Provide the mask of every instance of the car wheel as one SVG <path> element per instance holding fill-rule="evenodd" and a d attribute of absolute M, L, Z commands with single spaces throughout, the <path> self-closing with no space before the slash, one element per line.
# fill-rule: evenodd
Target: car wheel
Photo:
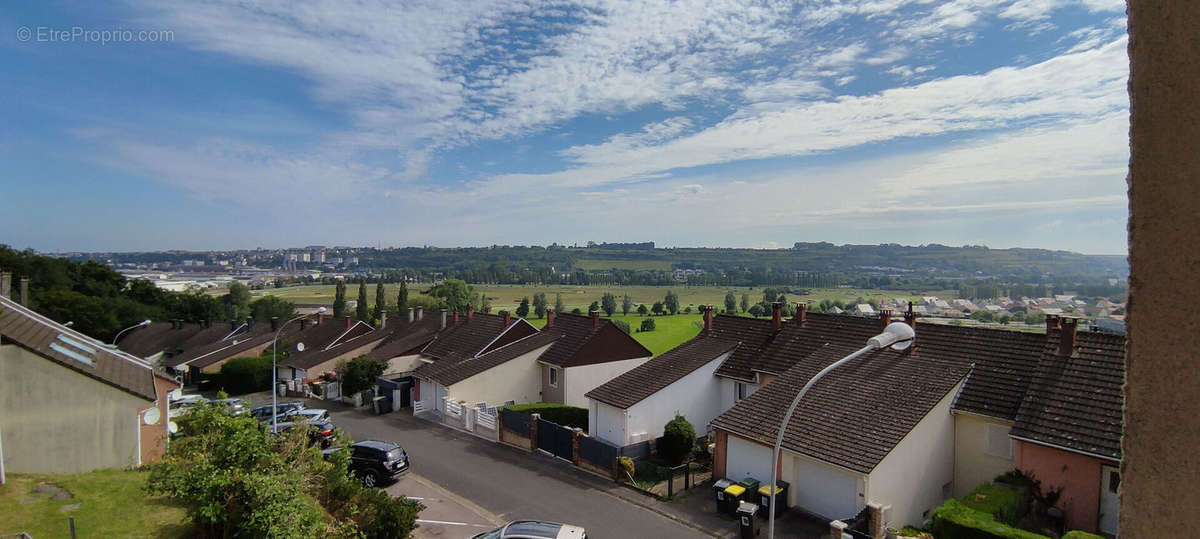
<path fill-rule="evenodd" d="M 374 471 L 367 471 L 363 478 L 363 485 L 369 488 L 372 488 L 379 484 L 379 480 L 378 473 Z"/>

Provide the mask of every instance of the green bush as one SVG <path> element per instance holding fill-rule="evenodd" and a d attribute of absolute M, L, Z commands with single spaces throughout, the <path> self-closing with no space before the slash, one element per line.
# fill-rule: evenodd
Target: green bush
<path fill-rule="evenodd" d="M 1076 531 L 1070 531 L 1063 535 L 1061 539 L 1103 539 L 1102 536 L 1082 531 L 1074 530 Z"/>
<path fill-rule="evenodd" d="M 682 415 L 676 414 L 674 418 L 665 425 L 663 438 L 657 450 L 659 455 L 667 462 L 674 465 L 679 464 L 686 460 L 695 444 L 696 433 L 694 428 Z"/>
<path fill-rule="evenodd" d="M 628 479 L 634 475 L 636 471 L 636 467 L 632 458 L 625 456 L 620 456 L 616 459 L 621 472 L 620 480 L 623 481 Z"/>
<path fill-rule="evenodd" d="M 937 539 L 1046 539 L 1045 536 L 1018 529 L 996 521 L 992 515 L 969 507 L 957 499 L 951 499 L 933 511 L 930 530 Z"/>
<path fill-rule="evenodd" d="M 629 324 L 623 320 L 611 320 L 614 325 L 623 332 L 627 334 L 631 334 L 631 329 Z"/>
<path fill-rule="evenodd" d="M 648 460 L 644 460 L 636 463 L 634 475 L 635 479 L 640 482 L 650 482 L 655 483 L 666 480 L 671 479 L 671 470 Z"/>
<path fill-rule="evenodd" d="M 229 394 L 238 395 L 270 389 L 272 374 L 272 357 L 239 357 L 233 358 L 222 364 L 219 377 L 213 377 L 213 381 Z"/>
<path fill-rule="evenodd" d="M 653 318 L 647 318 L 642 321 L 640 327 L 640 331 L 644 332 L 653 331 L 656 329 L 656 324 Z"/>
<path fill-rule="evenodd" d="M 542 419 L 567 427 L 577 427 L 582 429 L 586 432 L 588 428 L 588 409 L 559 404 L 545 403 L 537 403 L 511 406 L 506 409 L 527 414 L 539 413 Z"/>

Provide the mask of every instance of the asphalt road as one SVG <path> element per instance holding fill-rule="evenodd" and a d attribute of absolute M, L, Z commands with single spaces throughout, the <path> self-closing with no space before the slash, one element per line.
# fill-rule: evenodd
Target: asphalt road
<path fill-rule="evenodd" d="M 709 537 L 695 529 L 606 493 L 604 480 L 590 476 L 548 456 L 525 453 L 466 434 L 416 419 L 403 412 L 374 416 L 331 403 L 313 404 L 330 410 L 334 423 L 357 440 L 373 439 L 394 441 L 404 446 L 411 459 L 413 472 L 503 520 L 534 519 L 569 523 L 585 527 L 590 538 L 670 538 Z M 446 537 L 468 537 L 480 530 L 463 528 L 440 531 Z M 468 521 L 468 514 L 461 519 L 452 519 L 450 515 L 439 515 L 443 519 Z"/>

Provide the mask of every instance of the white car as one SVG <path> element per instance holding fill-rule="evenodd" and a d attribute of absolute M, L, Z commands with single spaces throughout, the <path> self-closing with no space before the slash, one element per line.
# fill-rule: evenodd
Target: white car
<path fill-rule="evenodd" d="M 329 412 L 325 409 L 302 409 L 295 413 L 295 416 L 299 416 L 304 419 L 292 419 L 292 421 L 329 421 Z"/>
<path fill-rule="evenodd" d="M 531 539 L 586 539 L 587 535 L 584 528 L 571 525 L 539 521 L 514 521 L 499 528 L 476 535 L 471 539 L 508 539 L 512 538 Z"/>

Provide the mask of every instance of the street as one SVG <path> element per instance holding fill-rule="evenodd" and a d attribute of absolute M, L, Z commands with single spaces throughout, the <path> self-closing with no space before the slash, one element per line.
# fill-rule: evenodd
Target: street
<path fill-rule="evenodd" d="M 311 404 L 329 409 L 334 423 L 356 440 L 376 439 L 400 443 L 408 452 L 412 465 L 410 475 L 388 488 L 388 492 L 432 499 L 420 516 L 422 527 L 417 534 L 423 537 L 469 537 L 482 531 L 489 522 L 504 522 L 520 519 L 546 520 L 583 526 L 593 538 L 674 537 L 708 537 L 705 533 L 607 493 L 613 486 L 611 482 L 574 469 L 570 465 L 544 455 L 527 453 L 417 419 L 404 412 L 376 416 L 325 401 Z"/>

